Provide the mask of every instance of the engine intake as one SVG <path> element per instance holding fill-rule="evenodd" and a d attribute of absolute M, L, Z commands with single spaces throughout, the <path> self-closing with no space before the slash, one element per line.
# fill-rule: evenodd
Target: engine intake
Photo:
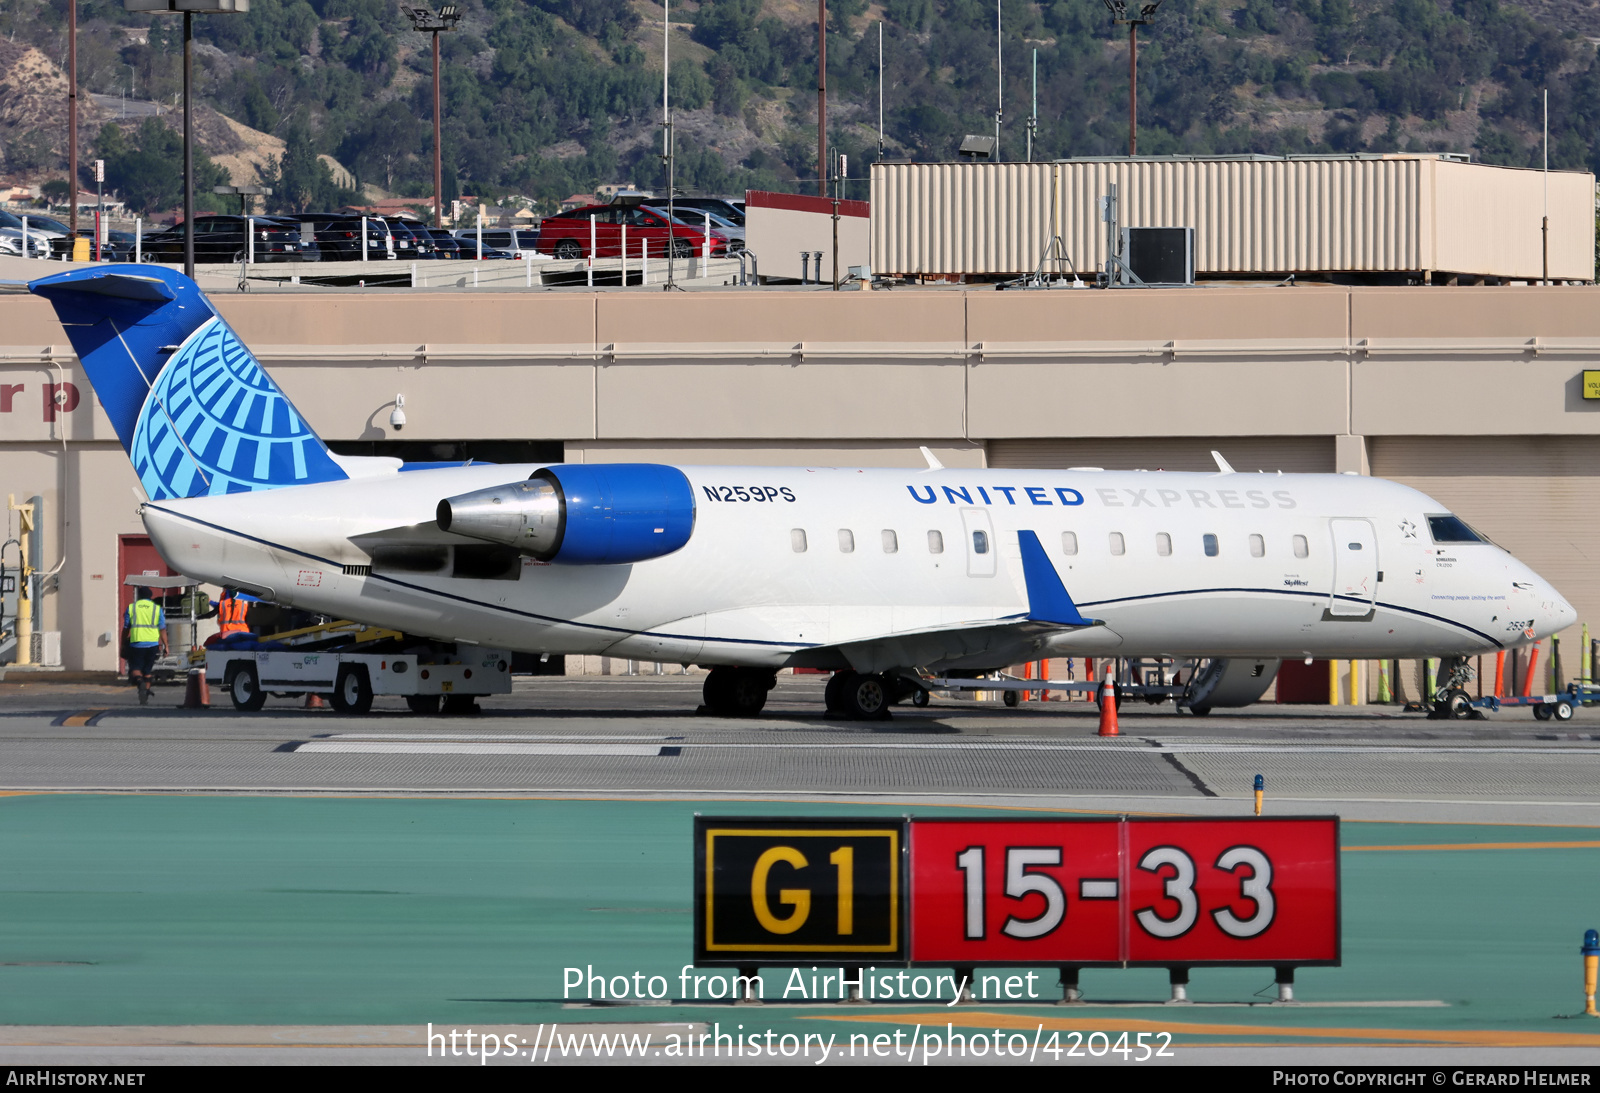
<path fill-rule="evenodd" d="M 688 478 L 674 467 L 652 464 L 561 465 L 545 466 L 525 480 L 440 500 L 435 517 L 441 530 L 516 548 L 540 560 L 557 564 L 589 565 L 624 564 L 665 556 L 687 544 L 695 522 L 695 500 Z"/>

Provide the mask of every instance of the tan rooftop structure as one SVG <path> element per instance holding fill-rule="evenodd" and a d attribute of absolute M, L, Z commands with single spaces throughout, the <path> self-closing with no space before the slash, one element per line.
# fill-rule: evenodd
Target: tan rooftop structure
<path fill-rule="evenodd" d="M 1017 276 L 1039 271 L 1090 276 L 1106 262 L 1107 234 L 1099 202 L 1116 188 L 1119 224 L 1125 227 L 1187 227 L 1195 229 L 1195 270 L 1197 277 L 1283 277 L 1290 274 L 1395 275 L 1448 283 L 1537 279 L 1592 281 L 1595 276 L 1595 178 L 1590 172 L 1540 171 L 1474 164 L 1457 155 L 1407 155 L 1093 158 L 1034 163 L 877 163 L 871 168 L 872 268 L 878 274 L 926 277 Z M 1549 208 L 1548 275 L 1545 271 L 1543 218 Z"/>

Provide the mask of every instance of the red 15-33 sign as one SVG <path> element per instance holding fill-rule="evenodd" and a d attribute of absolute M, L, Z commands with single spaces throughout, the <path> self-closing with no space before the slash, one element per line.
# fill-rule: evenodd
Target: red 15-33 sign
<path fill-rule="evenodd" d="M 1230 820 L 1148 819 L 1061 821 L 913 821 L 911 825 L 911 958 L 914 963 L 978 964 L 1337 964 L 1340 958 L 1338 820 L 1333 817 Z"/>

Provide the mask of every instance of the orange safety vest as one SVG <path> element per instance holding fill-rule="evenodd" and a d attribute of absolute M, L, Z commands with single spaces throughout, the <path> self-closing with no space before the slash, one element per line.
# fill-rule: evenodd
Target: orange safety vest
<path fill-rule="evenodd" d="M 224 598 L 219 604 L 218 615 L 220 622 L 220 633 L 225 634 L 239 632 L 246 632 L 248 628 L 245 618 L 247 608 L 244 602 L 235 597 Z"/>

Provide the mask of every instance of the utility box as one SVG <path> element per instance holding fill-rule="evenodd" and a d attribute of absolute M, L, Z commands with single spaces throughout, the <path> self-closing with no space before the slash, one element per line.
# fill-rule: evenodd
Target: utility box
<path fill-rule="evenodd" d="M 1194 285 L 1195 228 L 1189 227 L 1121 227 L 1120 232 L 1121 253 L 1125 266 L 1146 285 Z M 1121 281 L 1126 284 L 1134 283 L 1124 270 Z"/>

